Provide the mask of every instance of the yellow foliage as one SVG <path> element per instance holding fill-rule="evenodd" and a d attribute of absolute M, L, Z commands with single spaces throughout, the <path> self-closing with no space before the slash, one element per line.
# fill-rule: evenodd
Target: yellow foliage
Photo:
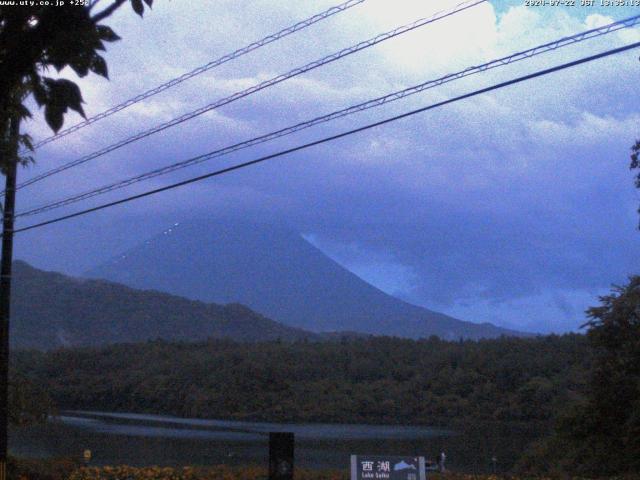
<path fill-rule="evenodd" d="M 190 466 L 181 468 L 161 467 L 157 466 L 149 467 L 134 467 L 123 465 L 117 466 L 89 467 L 76 468 L 69 476 L 58 477 L 62 480 L 267 480 L 267 469 L 259 466 L 239 466 L 235 467 L 223 465 L 208 467 L 196 467 Z M 556 480 L 546 477 L 537 477 L 460 474 L 451 472 L 437 473 L 429 472 L 428 480 Z M 349 480 L 349 473 L 345 470 L 308 470 L 296 469 L 294 479 L 299 480 Z M 606 480 L 633 480 L 633 477 L 615 477 Z M 20 480 L 30 480 L 31 475 L 21 475 Z M 572 480 L 586 480 L 588 479 L 573 478 Z"/>
<path fill-rule="evenodd" d="M 214 467 L 194 467 L 174 468 L 153 466 L 141 468 L 126 466 L 84 467 L 73 472 L 68 480 L 267 480 L 266 468 L 254 466 L 244 467 L 231 467 L 222 465 Z M 295 480 L 348 480 L 348 474 L 337 471 L 314 471 L 296 470 Z"/>

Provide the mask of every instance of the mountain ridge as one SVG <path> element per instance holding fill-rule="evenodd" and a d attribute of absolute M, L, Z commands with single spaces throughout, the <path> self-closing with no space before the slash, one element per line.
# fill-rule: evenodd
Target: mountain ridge
<path fill-rule="evenodd" d="M 225 338 L 239 341 L 298 340 L 321 340 L 322 336 L 280 324 L 254 312 L 244 305 L 233 303 L 222 305 L 192 300 L 153 290 L 138 290 L 109 281 L 72 277 L 59 273 L 40 270 L 18 259 L 14 263 L 12 297 L 11 341 L 14 348 L 29 349 L 50 349 L 75 346 L 98 346 L 114 343 L 128 343 L 160 339 L 170 341 L 194 341 L 212 338 Z"/>
<path fill-rule="evenodd" d="M 448 340 L 463 338 L 473 339 L 497 337 L 503 335 L 521 336 L 526 334 L 486 323 L 478 324 L 461 320 L 411 304 L 390 295 L 369 284 L 336 262 L 291 229 L 273 225 L 226 221 L 177 224 L 107 262 L 85 273 L 87 277 L 111 280 L 136 288 L 150 288 L 198 300 L 218 303 L 239 302 L 268 317 L 287 325 L 315 332 L 348 330 L 367 334 L 419 338 L 435 335 Z"/>

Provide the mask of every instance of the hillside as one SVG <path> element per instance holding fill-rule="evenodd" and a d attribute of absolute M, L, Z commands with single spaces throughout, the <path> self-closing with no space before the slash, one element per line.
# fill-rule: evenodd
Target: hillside
<path fill-rule="evenodd" d="M 112 280 L 135 288 L 154 289 L 202 301 L 219 303 L 238 302 L 287 325 L 317 332 L 346 330 L 372 334 L 417 338 L 437 335 L 445 339 L 475 339 L 520 334 L 488 323 L 480 324 L 462 321 L 443 314 L 410 304 L 385 293 L 364 281 L 328 257 L 295 232 L 271 225 L 215 222 L 180 224 L 148 240 L 137 247 L 86 273 L 90 277 Z"/>
<path fill-rule="evenodd" d="M 14 265 L 14 281 L 12 300 L 11 340 L 14 347 L 23 348 L 49 349 L 64 346 L 92 346 L 123 342 L 139 342 L 153 339 L 176 340 L 203 340 L 209 338 L 227 338 L 243 341 L 314 338 L 313 334 L 285 326 L 264 317 L 239 304 L 220 305 L 203 303 L 155 291 L 140 291 L 108 281 L 79 279 L 52 272 L 45 272 L 32 267 L 24 262 L 17 261 Z"/>

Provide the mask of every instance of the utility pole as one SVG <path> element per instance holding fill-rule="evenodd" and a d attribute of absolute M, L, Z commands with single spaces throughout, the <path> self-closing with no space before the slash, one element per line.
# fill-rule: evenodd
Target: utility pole
<path fill-rule="evenodd" d="M 0 269 L 0 480 L 7 480 L 8 430 L 8 375 L 9 353 L 9 333 L 11 280 L 13 245 L 13 237 L 16 185 L 17 168 L 18 160 L 17 156 L 19 129 L 19 120 L 15 115 L 10 121 L 9 137 L 7 142 L 9 149 L 5 150 L 6 158 L 0 160 L 4 161 L 6 178 L 5 197 L 3 213 L 3 224 Z"/>

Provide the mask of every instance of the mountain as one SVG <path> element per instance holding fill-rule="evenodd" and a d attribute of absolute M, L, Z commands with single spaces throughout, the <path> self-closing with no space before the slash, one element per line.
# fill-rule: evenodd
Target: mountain
<path fill-rule="evenodd" d="M 13 347 L 24 348 L 49 349 L 64 346 L 96 346 L 110 343 L 135 342 L 157 339 L 190 341 L 211 338 L 228 338 L 241 341 L 315 339 L 317 335 L 279 324 L 260 315 L 241 305 L 235 304 L 224 305 L 209 304 L 155 291 L 141 291 L 107 281 L 73 278 L 58 273 L 41 271 L 17 260 L 14 264 L 12 299 L 11 337 Z"/>
<path fill-rule="evenodd" d="M 288 325 L 317 332 L 336 331 L 351 331 L 371 334 L 418 338 L 436 335 L 446 339 L 468 338 L 473 339 L 520 334 L 487 323 L 479 324 L 462 321 L 443 314 L 410 304 L 389 295 L 367 283 L 328 257 L 298 234 L 283 227 L 235 222 L 195 222 L 186 224 L 178 224 L 85 274 L 89 277 L 102 278 L 125 284 L 135 288 L 154 289 L 202 301 L 222 303 L 239 302 L 269 317 Z"/>

